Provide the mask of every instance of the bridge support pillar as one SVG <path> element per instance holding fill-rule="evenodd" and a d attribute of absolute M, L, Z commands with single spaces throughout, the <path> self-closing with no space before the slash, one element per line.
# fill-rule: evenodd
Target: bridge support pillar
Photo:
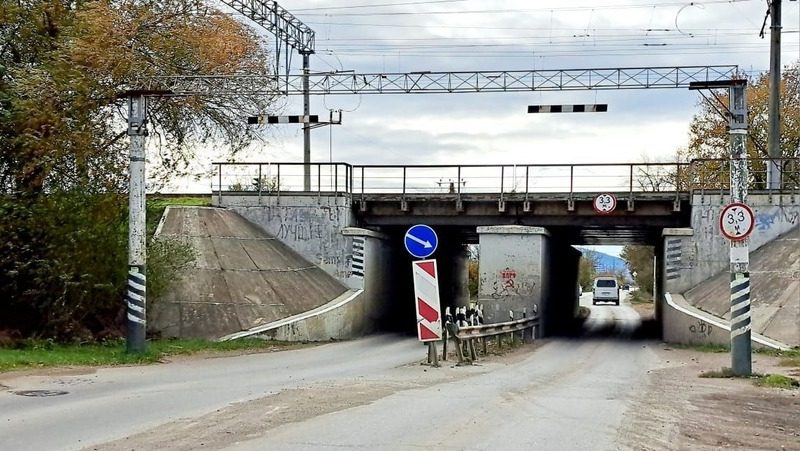
<path fill-rule="evenodd" d="M 578 286 L 579 282 L 579 267 L 581 252 L 570 245 L 556 240 L 552 240 L 548 262 L 550 270 L 549 291 L 548 298 L 544 299 L 544 311 L 548 313 L 542 317 L 541 323 L 543 330 L 549 331 L 548 335 L 558 334 L 571 331 L 578 312 L 579 300 Z"/>
<path fill-rule="evenodd" d="M 522 318 L 523 311 L 529 316 L 533 315 L 535 310 L 543 318 L 547 314 L 543 300 L 547 298 L 550 276 L 549 272 L 550 236 L 546 229 L 539 227 L 515 226 L 488 226 L 477 228 L 480 246 L 480 254 L 479 303 L 483 304 L 486 324 L 508 321 L 512 311 L 515 319 Z"/>
<path fill-rule="evenodd" d="M 397 282 L 392 269 L 393 249 L 387 236 L 379 232 L 355 227 L 344 227 L 341 234 L 352 241 L 352 251 L 350 255 L 349 272 L 345 281 L 350 289 L 363 289 L 365 311 L 362 318 L 366 333 L 386 315 L 387 303 L 383 301 L 391 297 Z"/>
<path fill-rule="evenodd" d="M 454 264 L 453 285 L 453 297 L 456 305 L 468 307 L 470 302 L 469 283 L 469 253 L 463 245 L 454 253 L 453 260 Z"/>

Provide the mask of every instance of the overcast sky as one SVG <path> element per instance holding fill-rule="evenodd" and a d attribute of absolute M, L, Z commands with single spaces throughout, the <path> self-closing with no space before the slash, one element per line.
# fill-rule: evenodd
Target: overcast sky
<path fill-rule="evenodd" d="M 714 0 L 695 2 L 668 0 L 502 0 L 489 2 L 476 0 L 287 0 L 279 3 L 316 32 L 316 53 L 311 56 L 311 71 L 354 70 L 361 73 L 378 72 L 515 70 L 704 65 L 737 65 L 746 72 L 766 71 L 769 60 L 769 36 L 758 38 L 767 7 L 767 0 Z M 312 161 L 342 161 L 354 164 L 504 164 L 672 161 L 677 150 L 687 144 L 688 126 L 698 107 L 699 94 L 681 89 L 612 90 L 606 91 L 385 95 L 341 95 L 311 96 L 311 113 L 326 117 L 330 109 L 343 110 L 343 124 L 312 130 Z M 261 142 L 237 158 L 241 161 L 302 161 L 303 137 L 301 125 L 289 124 L 260 128 Z M 798 60 L 798 2 L 783 1 L 783 64 L 791 64 Z M 608 113 L 560 114 L 527 114 L 528 104 L 608 103 Z M 302 96 L 281 99 L 277 107 L 281 114 L 302 114 Z M 176 183 L 173 189 L 207 192 L 211 183 L 204 177 L 194 183 Z M 196 169 L 209 170 L 211 160 L 218 160 L 223 153 L 199 152 Z M 291 72 L 300 73 L 301 56 L 293 55 Z M 258 30 L 248 19 L 233 14 Z"/>
<path fill-rule="evenodd" d="M 765 71 L 769 64 L 769 37 L 758 38 L 767 6 L 766 0 L 685 2 L 671 0 L 477 1 L 361 0 L 287 1 L 279 3 L 316 31 L 316 54 L 310 60 L 314 71 L 349 70 L 372 72 L 507 70 L 699 65 L 737 65 L 747 71 Z M 312 131 L 312 161 L 337 160 L 357 164 L 630 162 L 644 159 L 671 160 L 676 150 L 686 145 L 688 125 L 697 108 L 698 93 L 674 89 L 655 90 L 405 95 L 312 96 L 311 113 L 325 115 L 329 109 L 343 109 L 343 125 Z M 279 125 L 262 131 L 268 143 L 247 157 L 267 161 L 300 161 L 302 157 L 302 129 L 296 125 Z M 798 3 L 784 1 L 783 64 L 794 63 L 798 57 Z M 528 104 L 565 104 L 570 103 L 608 103 L 609 113 L 559 115 L 527 114 Z M 301 98 L 292 96 L 282 108 L 283 114 L 302 114 Z M 299 72 L 300 57 L 294 56 L 293 67 Z"/>
<path fill-rule="evenodd" d="M 509 70 L 600 68 L 705 65 L 736 65 L 750 73 L 765 72 L 769 64 L 769 28 L 764 39 L 759 37 L 767 6 L 767 0 L 714 0 L 694 2 L 669 0 L 500 0 L 491 2 L 476 0 L 286 0 L 279 3 L 316 32 L 316 53 L 310 57 L 312 72 L 351 70 L 362 73 L 385 72 Z M 354 164 L 506 164 L 674 161 L 675 152 L 687 144 L 689 123 L 698 108 L 699 94 L 681 89 L 617 90 L 613 91 L 387 95 L 343 95 L 311 96 L 311 113 L 326 117 L 330 109 L 343 110 L 343 125 L 312 130 L 312 161 L 342 161 Z M 302 162 L 303 134 L 300 125 L 288 124 L 260 128 L 262 141 L 236 159 L 240 161 Z M 783 65 L 792 64 L 798 60 L 798 2 L 783 1 Z M 575 103 L 608 103 L 608 113 L 560 114 L 526 114 L 529 104 L 570 104 Z M 280 114 L 302 114 L 302 96 L 283 98 L 276 107 Z M 204 176 L 193 182 L 175 182 L 173 190 L 199 192 L 210 190 L 210 180 Z M 198 152 L 197 169 L 205 172 L 224 152 Z M 300 73 L 301 56 L 292 56 L 291 73 Z M 608 248 L 609 253 L 618 254 L 618 248 Z M 233 15 L 259 29 L 242 16 Z M 273 38 L 261 29 L 267 41 Z"/>

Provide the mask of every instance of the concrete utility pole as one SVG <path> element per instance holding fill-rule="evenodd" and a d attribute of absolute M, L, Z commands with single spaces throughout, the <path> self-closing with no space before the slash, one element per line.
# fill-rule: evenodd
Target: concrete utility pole
<path fill-rule="evenodd" d="M 303 126 L 304 142 L 303 163 L 304 161 L 304 191 L 309 192 L 311 189 L 311 172 L 310 174 L 311 148 L 310 142 L 311 136 L 311 127 L 308 118 L 310 115 L 310 102 L 309 79 L 309 60 L 310 54 L 307 50 L 302 52 L 303 64 L 303 114 L 306 119 Z"/>
<path fill-rule="evenodd" d="M 131 92 L 128 97 L 128 135 L 130 138 L 129 153 L 129 267 L 126 298 L 127 304 L 127 352 L 132 353 L 140 353 L 145 351 L 146 319 L 146 256 L 145 157 L 146 117 L 146 98 L 144 93 Z"/>
<path fill-rule="evenodd" d="M 735 375 L 748 376 L 752 373 L 750 305 L 749 250 L 748 238 L 730 242 L 730 267 L 731 281 L 730 288 L 731 310 L 731 368 Z M 746 148 L 747 127 L 746 80 L 741 80 L 729 86 L 730 112 L 729 132 L 730 146 L 730 185 L 731 203 L 746 203 L 748 176 L 748 164 Z"/>
<path fill-rule="evenodd" d="M 768 132 L 768 155 L 771 159 L 767 165 L 767 188 L 772 190 L 781 188 L 781 165 L 780 126 L 781 122 L 780 115 L 780 99 L 781 65 L 780 59 L 781 45 L 781 0 L 770 0 L 769 5 L 769 14 L 771 19 L 770 34 L 771 45 L 770 50 L 770 60 L 768 121 L 769 125 Z"/>

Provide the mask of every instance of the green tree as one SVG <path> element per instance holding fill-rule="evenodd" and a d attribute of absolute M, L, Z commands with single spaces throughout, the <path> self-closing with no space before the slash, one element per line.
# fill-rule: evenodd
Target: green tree
<path fill-rule="evenodd" d="M 596 268 L 599 262 L 598 255 L 593 251 L 583 249 L 585 250 L 581 250 L 582 254 L 579 263 L 579 281 L 582 291 L 591 291 L 595 277 L 597 276 Z"/>
<path fill-rule="evenodd" d="M 654 269 L 653 265 L 654 251 L 653 246 L 633 245 L 624 246 L 620 256 L 625 262 L 631 274 L 635 274 L 634 279 L 636 285 L 642 290 L 647 293 L 652 294 L 654 281 L 653 275 Z"/>
<path fill-rule="evenodd" d="M 0 329 L 18 329 L 22 334 L 68 338 L 113 334 L 122 317 L 127 248 L 127 207 L 125 196 L 127 175 L 126 100 L 120 95 L 138 77 L 189 74 L 264 74 L 268 66 L 268 55 L 255 34 L 240 23 L 197 0 L 43 0 L 7 1 L 0 2 L 0 229 L 5 241 L 0 246 Z M 195 145 L 212 141 L 235 152 L 253 139 L 241 118 L 251 112 L 263 112 L 273 99 L 242 96 L 233 99 L 195 98 L 152 99 L 148 116 L 156 152 L 149 152 L 149 174 L 160 179 L 186 171 Z M 176 249 L 161 243 L 149 248 L 152 263 L 164 262 L 163 268 L 174 266 L 175 260 L 166 257 Z"/>
<path fill-rule="evenodd" d="M 478 298 L 479 282 L 479 261 L 470 259 L 468 263 L 468 287 L 470 295 L 470 299 L 475 300 Z"/>
<path fill-rule="evenodd" d="M 718 111 L 725 111 L 718 105 L 703 101 L 700 105 L 700 110 L 694 117 L 690 125 L 690 135 L 688 147 L 679 152 L 681 158 L 686 160 L 697 159 L 727 159 L 729 155 L 728 119 L 722 116 Z M 780 105 L 781 125 L 780 148 L 783 157 L 799 157 L 798 148 L 800 144 L 800 69 L 797 63 L 783 70 L 780 91 Z M 749 78 L 746 97 L 748 108 L 748 138 L 746 146 L 748 155 L 753 158 L 767 157 L 769 78 L 768 72 Z M 717 163 L 706 163 L 695 168 L 692 183 L 697 184 L 726 181 L 728 177 L 726 165 Z M 765 164 L 757 162 L 752 165 L 751 179 L 757 186 L 765 181 Z M 715 93 L 726 109 L 729 101 L 727 90 Z"/>

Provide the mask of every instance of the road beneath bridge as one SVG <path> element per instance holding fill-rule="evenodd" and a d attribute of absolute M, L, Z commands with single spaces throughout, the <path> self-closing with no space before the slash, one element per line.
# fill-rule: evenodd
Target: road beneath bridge
<path fill-rule="evenodd" d="M 728 355 L 672 350 L 655 341 L 632 341 L 628 338 L 640 320 L 624 299 L 621 306 L 594 306 L 586 328 L 599 334 L 580 338 L 548 340 L 484 359 L 474 366 L 433 368 L 419 365 L 426 351 L 414 338 L 383 336 L 281 352 L 208 359 L 192 358 L 159 365 L 91 370 L 71 369 L 0 375 L 0 449 L 26 450 L 297 449 L 405 450 L 426 447 L 449 450 L 515 449 L 582 450 L 639 449 L 715 449 L 726 444 L 742 449 L 775 449 L 800 441 L 800 410 L 790 393 L 764 392 L 745 381 L 697 379 L 698 372 L 723 365 Z M 15 395 L 19 390 L 50 390 L 67 392 L 59 397 L 35 398 Z M 756 418 L 740 409 L 747 403 L 761 412 Z M 766 370 L 767 357 L 756 362 Z M 585 294 L 581 303 L 591 303 Z"/>

